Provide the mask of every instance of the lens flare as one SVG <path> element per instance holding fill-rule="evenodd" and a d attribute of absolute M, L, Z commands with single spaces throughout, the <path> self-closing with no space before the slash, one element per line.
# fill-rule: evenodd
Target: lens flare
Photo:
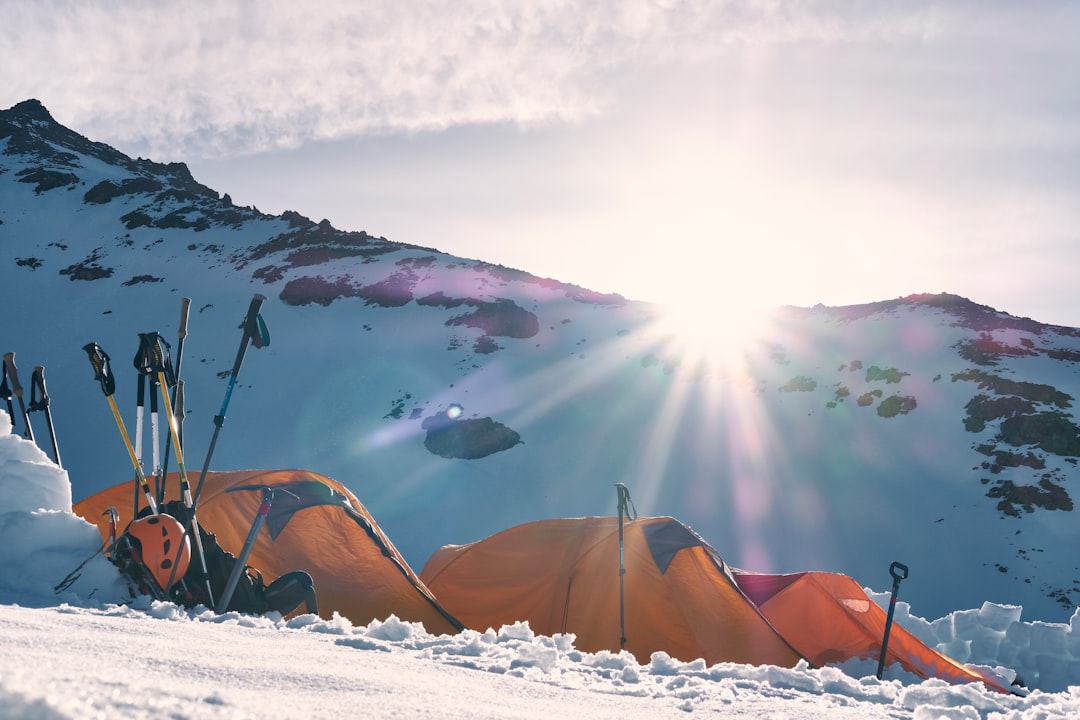
<path fill-rule="evenodd" d="M 731 381 L 746 377 L 748 363 L 756 362 L 756 358 L 770 338 L 772 311 L 749 302 L 740 302 L 738 298 L 725 297 L 715 293 L 685 293 L 677 300 L 662 306 L 654 322 L 652 330 L 656 337 L 663 361 L 674 371 L 699 375 L 720 375 Z"/>

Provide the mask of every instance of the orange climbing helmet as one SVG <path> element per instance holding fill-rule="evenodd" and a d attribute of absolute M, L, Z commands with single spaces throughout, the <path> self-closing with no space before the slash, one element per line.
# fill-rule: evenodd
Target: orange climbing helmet
<path fill-rule="evenodd" d="M 189 538 L 185 536 L 184 528 L 180 522 L 171 516 L 163 514 L 158 514 L 137 519 L 130 524 L 126 532 L 132 540 L 132 557 L 146 567 L 163 591 L 168 592 L 170 577 L 174 583 L 184 577 L 188 569 L 191 555 Z"/>

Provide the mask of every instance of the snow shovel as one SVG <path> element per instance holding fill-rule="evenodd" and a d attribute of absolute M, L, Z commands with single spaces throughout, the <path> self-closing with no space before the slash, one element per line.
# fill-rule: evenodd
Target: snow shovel
<path fill-rule="evenodd" d="M 882 646 L 876 675 L 879 680 L 882 678 L 883 670 L 885 665 L 888 643 L 892 625 L 900 582 L 908 577 L 908 569 L 906 565 L 894 561 L 891 565 L 889 571 L 893 581 L 890 602 L 884 632 Z"/>

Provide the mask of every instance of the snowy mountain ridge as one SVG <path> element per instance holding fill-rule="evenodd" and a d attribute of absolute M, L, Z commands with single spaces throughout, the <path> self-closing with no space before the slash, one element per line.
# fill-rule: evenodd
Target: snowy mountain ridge
<path fill-rule="evenodd" d="M 155 330 L 172 343 L 181 297 L 194 300 L 182 371 L 188 392 L 184 427 L 189 469 L 200 466 L 240 335 L 236 328 L 253 293 L 265 294 L 271 346 L 248 352 L 213 468 L 304 467 L 335 477 L 356 492 L 414 568 L 441 544 L 470 542 L 515 524 L 545 518 L 614 513 L 614 482 L 627 484 L 642 515 L 672 515 L 689 524 L 734 565 L 764 572 L 825 570 L 848 573 L 867 586 L 882 585 L 893 559 L 912 567 L 903 594 L 917 614 L 930 617 L 990 601 L 1024 606 L 1027 616 L 1067 622 L 1080 598 L 1080 564 L 1072 551 L 1080 531 L 1073 515 L 1080 439 L 1075 403 L 1080 393 L 1080 332 L 1013 316 L 949 294 L 917 295 L 855 307 L 778 308 L 738 366 L 714 367 L 693 363 L 661 324 L 661 308 L 359 232 L 344 232 L 289 211 L 277 217 L 239 206 L 193 179 L 185 166 L 134 159 L 63 127 L 35 100 L 0 112 L 0 241 L 9 252 L 0 276 L 7 291 L 0 323 L 1 351 L 16 351 L 24 387 L 34 364 L 45 366 L 61 451 L 77 499 L 131 477 L 132 469 L 81 346 L 92 339 L 111 353 L 119 381 L 116 398 L 131 426 L 136 378 L 127 362 L 137 345 L 136 333 Z"/>

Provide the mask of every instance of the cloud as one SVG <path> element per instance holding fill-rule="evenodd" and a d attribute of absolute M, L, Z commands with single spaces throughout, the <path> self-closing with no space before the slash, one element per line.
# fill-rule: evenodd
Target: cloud
<path fill-rule="evenodd" d="M 458 125 L 503 123 L 527 126 L 577 122 L 602 113 L 612 104 L 613 78 L 642 67 L 706 60 L 734 42 L 832 42 L 933 34 L 936 20 L 930 5 L 905 3 L 904 10 L 881 9 L 877 2 L 748 2 L 613 0 L 586 4 L 564 0 L 532 3 L 489 0 L 454 2 L 323 2 L 312 4 L 275 0 L 256 1 L 128 2 L 55 0 L 35 3 L 5 3 L 0 9 L 0 80 L 7 106 L 32 96 L 41 100 L 61 121 L 126 149 L 162 160 L 247 153 L 363 134 L 435 131 Z"/>

